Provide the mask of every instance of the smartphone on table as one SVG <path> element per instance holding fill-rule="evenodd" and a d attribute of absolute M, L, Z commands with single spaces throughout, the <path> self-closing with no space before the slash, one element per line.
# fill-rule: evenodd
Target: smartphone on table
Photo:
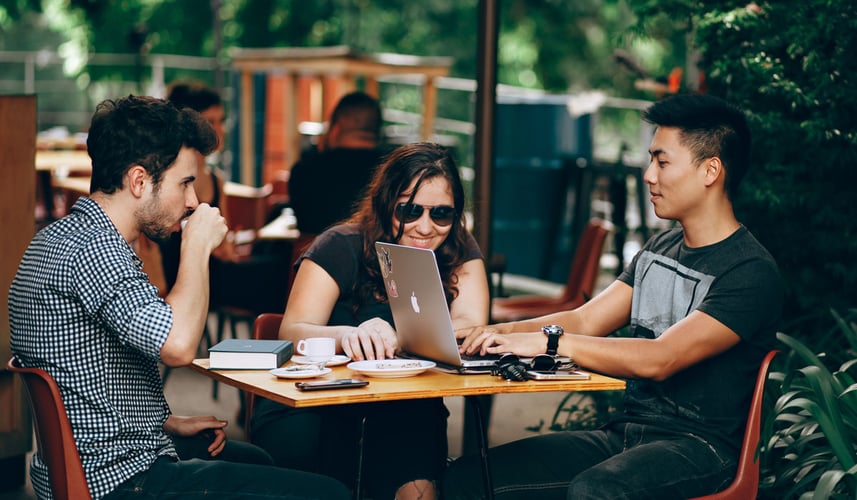
<path fill-rule="evenodd" d="M 560 371 L 552 372 L 527 370 L 527 380 L 543 380 L 547 381 L 560 380 L 590 380 L 590 374 L 586 372 L 576 371 Z"/>
<path fill-rule="evenodd" d="M 306 391 L 333 389 L 358 388 L 366 386 L 370 383 L 366 380 L 349 378 L 345 379 L 323 380 L 304 382 L 296 382 L 295 385 L 299 390 Z"/>

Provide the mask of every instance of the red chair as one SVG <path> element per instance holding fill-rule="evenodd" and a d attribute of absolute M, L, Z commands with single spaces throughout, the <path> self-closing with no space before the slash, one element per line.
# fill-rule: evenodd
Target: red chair
<path fill-rule="evenodd" d="M 767 354 L 762 363 L 759 370 L 753 395 L 736 473 L 732 483 L 727 489 L 717 493 L 696 498 L 692 500 L 743 500 L 757 498 L 760 474 L 760 468 L 755 456 L 760 436 L 761 419 L 763 403 L 764 389 L 770 364 L 772 360 L 779 351 L 773 350 Z"/>
<path fill-rule="evenodd" d="M 600 259 L 606 237 L 613 230 L 613 225 L 605 220 L 594 218 L 586 226 L 578 243 L 567 281 L 562 294 L 556 297 L 548 296 L 524 295 L 493 299 L 491 309 L 491 322 L 506 322 L 532 318 L 556 312 L 575 308 L 583 304 L 593 294 L 600 267 Z"/>
<path fill-rule="evenodd" d="M 48 468 L 49 481 L 54 500 L 80 499 L 92 499 L 72 431 L 57 384 L 49 374 L 40 368 L 22 368 L 14 356 L 5 366 L 8 370 L 19 374 L 23 380 L 28 394 L 34 417 L 38 451 Z"/>

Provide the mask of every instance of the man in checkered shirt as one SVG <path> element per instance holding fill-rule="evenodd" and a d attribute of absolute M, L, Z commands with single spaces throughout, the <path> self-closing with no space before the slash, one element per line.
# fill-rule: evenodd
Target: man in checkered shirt
<path fill-rule="evenodd" d="M 9 294 L 12 351 L 23 366 L 45 369 L 58 382 L 93 498 L 156 497 L 205 498 L 344 498 L 350 495 L 344 486 L 331 478 L 254 463 L 227 461 L 230 449 L 245 447 L 245 453 L 231 453 L 238 460 L 251 460 L 250 444 L 234 442 L 227 447 L 223 422 L 213 416 L 183 417 L 172 415 L 164 396 L 157 361 L 173 367 L 189 364 L 196 353 L 209 307 L 209 256 L 228 231 L 219 210 L 198 202 L 193 186 L 197 155 L 207 155 L 218 143 L 212 127 L 194 110 L 180 110 L 160 99 L 130 96 L 100 103 L 92 119 L 87 144 L 92 163 L 91 196 L 79 199 L 68 215 L 37 233 L 23 257 Z M 131 246 L 141 233 L 157 241 L 177 231 L 186 218 L 177 283 L 163 300 L 159 297 Z M 46 464 L 36 452 L 31 465 L 31 479 L 39 498 L 51 498 Z M 209 436 L 204 457 L 188 457 L 187 439 Z"/>

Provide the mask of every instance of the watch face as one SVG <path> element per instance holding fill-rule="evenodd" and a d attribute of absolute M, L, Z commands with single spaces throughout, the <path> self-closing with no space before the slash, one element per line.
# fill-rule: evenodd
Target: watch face
<path fill-rule="evenodd" d="M 558 325 L 547 325 L 542 328 L 543 332 L 547 335 L 561 335 L 565 332 L 562 327 Z"/>

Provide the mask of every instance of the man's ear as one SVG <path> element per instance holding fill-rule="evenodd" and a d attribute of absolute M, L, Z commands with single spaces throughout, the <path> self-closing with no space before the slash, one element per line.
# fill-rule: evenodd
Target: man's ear
<path fill-rule="evenodd" d="M 138 198 L 142 197 L 146 191 L 147 187 L 151 187 L 151 177 L 141 165 L 134 165 L 125 173 L 125 181 L 127 182 L 127 186 L 131 194 Z"/>
<path fill-rule="evenodd" d="M 705 174 L 704 172 L 706 186 L 710 186 L 718 181 L 722 183 L 725 181 L 725 172 L 721 161 L 719 157 L 712 157 L 705 160 L 703 165 L 705 169 Z"/>

